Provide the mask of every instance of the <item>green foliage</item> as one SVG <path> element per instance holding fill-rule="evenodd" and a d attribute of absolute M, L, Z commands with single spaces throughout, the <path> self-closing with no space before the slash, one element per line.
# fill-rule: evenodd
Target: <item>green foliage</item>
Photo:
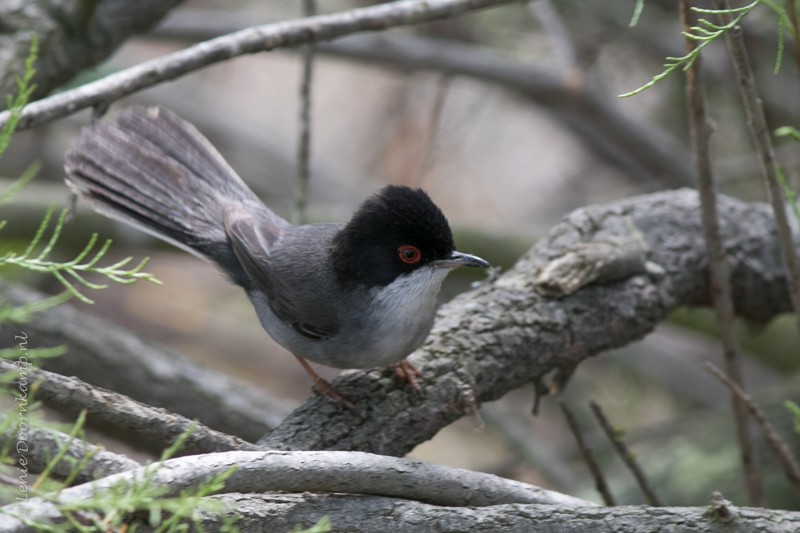
<path fill-rule="evenodd" d="M 628 27 L 632 28 L 637 25 L 644 7 L 644 0 L 637 0 L 634 8 L 634 12 Z"/>
<path fill-rule="evenodd" d="M 800 222 L 800 207 L 798 204 L 796 193 L 791 189 L 780 165 L 776 165 L 776 175 L 792 210 L 794 216 L 797 221 Z M 800 131 L 793 127 L 789 126 L 785 126 L 777 129 L 774 133 L 776 137 L 788 137 L 800 143 Z"/>
<path fill-rule="evenodd" d="M 37 174 L 40 168 L 39 163 L 33 163 L 26 169 L 20 177 L 15 180 L 7 190 L 0 193 L 0 206 L 1 206 L 7 203 L 17 195 Z M 2 221 L 3 226 L 6 221 Z"/>
<path fill-rule="evenodd" d="M 789 400 L 787 400 L 784 405 L 789 410 L 792 415 L 794 419 L 794 429 L 796 434 L 800 437 L 800 406 L 797 404 Z"/>
<path fill-rule="evenodd" d="M 162 464 L 148 466 L 141 475 L 131 482 L 120 481 L 109 490 L 96 493 L 86 501 L 66 503 L 58 502 L 59 492 L 71 484 L 93 458 L 91 452 L 78 459 L 70 455 L 70 445 L 77 439 L 84 439 L 83 428 L 86 416 L 83 412 L 69 430 L 69 439 L 60 440 L 58 448 L 33 483 L 28 484 L 27 458 L 11 456 L 17 438 L 26 432 L 38 406 L 33 400 L 37 385 L 23 380 L 25 368 L 37 359 L 64 353 L 64 348 L 27 348 L 24 341 L 19 346 L 0 350 L 0 358 L 20 361 L 24 355 L 26 362 L 19 365 L 19 372 L 7 372 L 0 376 L 0 390 L 6 390 L 23 401 L 17 407 L 17 416 L 0 415 L 0 467 L 11 467 L 20 474 L 20 483 L 26 487 L 25 494 L 42 498 L 55 504 L 65 517 L 65 522 L 57 524 L 27 524 L 40 531 L 133 531 L 145 524 L 159 532 L 201 531 L 200 511 L 224 512 L 221 502 L 205 498 L 223 489 L 225 480 L 233 473 L 233 469 L 213 477 L 175 497 L 165 497 L 168 488 L 153 481 Z M 0 324 L 6 322 L 25 323 L 33 314 L 59 304 L 74 296 L 87 303 L 92 303 L 78 288 L 101 289 L 107 286 L 87 280 L 86 275 L 102 276 L 115 283 L 126 284 L 141 280 L 161 283 L 150 274 L 142 272 L 147 259 L 132 267 L 130 257 L 106 266 L 99 265 L 112 245 L 109 239 L 98 247 L 98 235 L 92 235 L 86 245 L 71 261 L 61 262 L 49 259 L 64 228 L 68 212 L 64 209 L 57 218 L 51 206 L 24 252 L 6 251 L 0 257 L 0 267 L 15 267 L 52 274 L 65 288 L 65 292 L 55 297 L 15 307 L 0 301 Z M 18 125 L 23 108 L 29 101 L 35 88 L 32 82 L 38 43 L 35 37 L 25 64 L 24 76 L 17 78 L 17 95 L 6 99 L 10 117 L 0 130 L 0 156 L 5 152 Z M 0 194 L 0 206 L 12 200 L 37 174 L 39 166 L 33 163 L 8 189 Z M 21 489 L 18 484 L 0 483 L 0 495 L 3 501 L 15 501 Z M 193 430 L 194 425 L 162 455 L 162 461 L 177 453 Z M 70 466 L 64 479 L 53 479 L 53 473 L 57 465 L 66 463 Z M 235 531 L 232 518 L 227 518 L 222 530 Z M 12 383 L 19 383 L 19 390 L 15 392 Z M 7 224 L 0 221 L 0 230 Z"/>
<path fill-rule="evenodd" d="M 729 15 L 733 17 L 727 24 L 719 25 L 702 18 L 698 20 L 698 26 L 693 26 L 689 32 L 681 32 L 685 37 L 697 42 L 697 46 L 682 57 L 667 57 L 664 71 L 654 77 L 646 84 L 632 91 L 619 95 L 620 98 L 626 98 L 640 93 L 656 84 L 678 69 L 687 71 L 695 62 L 704 48 L 737 26 L 762 0 L 757 0 L 743 7 L 726 10 L 714 9 L 703 9 L 692 6 L 691 11 L 703 14 L 720 15 Z"/>
<path fill-rule="evenodd" d="M 127 531 L 136 531 L 139 525 L 145 524 L 158 532 L 169 533 L 185 531 L 203 531 L 200 512 L 225 513 L 223 502 L 205 498 L 224 489 L 225 480 L 235 471 L 235 467 L 209 478 L 196 487 L 182 491 L 178 497 L 166 497 L 167 487 L 154 482 L 155 476 L 161 467 L 159 463 L 145 468 L 142 475 L 129 480 L 121 480 L 104 490 L 95 492 L 90 499 L 59 504 L 54 496 L 53 501 L 66 518 L 65 529 L 87 533 L 115 531 L 127 526 Z M 227 524 L 228 531 L 236 531 L 231 519 Z"/>
<path fill-rule="evenodd" d="M 38 53 L 38 38 L 34 33 L 29 53 L 26 59 L 24 73 L 22 77 L 16 77 L 17 91 L 16 96 L 7 95 L 6 100 L 6 105 L 10 113 L 9 119 L 0 130 L 0 155 L 2 155 L 6 150 L 20 119 L 22 110 L 29 101 L 36 87 L 31 81 L 36 72 L 34 66 L 35 61 Z"/>
<path fill-rule="evenodd" d="M 33 315 L 60 304 L 70 299 L 72 295 L 68 291 L 58 295 L 42 300 L 19 306 L 0 306 L 0 325 L 10 321 L 19 324 L 28 322 Z"/>
<path fill-rule="evenodd" d="M 332 529 L 329 517 L 324 515 L 316 524 L 307 529 L 302 529 L 301 526 L 296 526 L 290 533 L 329 533 Z"/>
<path fill-rule="evenodd" d="M 146 280 L 157 284 L 161 283 L 153 275 L 142 271 L 148 260 L 144 259 L 136 267 L 125 269 L 134 258 L 128 257 L 109 266 L 97 266 L 108 250 L 112 241 L 108 240 L 94 252 L 98 238 L 97 234 L 93 234 L 84 248 L 73 260 L 65 262 L 49 261 L 47 257 L 53 249 L 62 231 L 68 211 L 64 209 L 57 220 L 49 238 L 40 251 L 36 251 L 49 227 L 53 212 L 52 206 L 42 221 L 34 237 L 22 255 L 11 252 L 0 258 L 0 267 L 11 265 L 34 271 L 50 273 L 65 287 L 68 293 L 86 303 L 94 303 L 76 288 L 75 283 L 94 290 L 107 288 L 107 285 L 92 283 L 82 276 L 88 273 L 100 274 L 117 283 L 127 284 L 142 280 Z"/>
<path fill-rule="evenodd" d="M 51 274 L 65 287 L 66 292 L 59 296 L 19 307 L 0 305 L 0 324 L 9 321 L 20 323 L 29 319 L 31 315 L 58 304 L 73 296 L 86 303 L 94 303 L 78 289 L 76 285 L 95 290 L 106 288 L 105 284 L 94 283 L 84 278 L 86 274 L 100 275 L 116 283 L 127 284 L 142 280 L 160 283 L 154 276 L 142 271 L 148 260 L 144 259 L 136 266 L 126 269 L 133 259 L 129 257 L 108 266 L 98 266 L 112 244 L 109 239 L 95 251 L 98 238 L 97 234 L 93 234 L 84 248 L 72 261 L 64 262 L 53 261 L 48 259 L 61 234 L 68 212 L 62 211 L 46 243 L 37 251 L 53 217 L 52 206 L 42 221 L 33 239 L 23 253 L 8 252 L 0 258 L 0 266 L 14 266 L 29 270 Z M 27 105 L 35 88 L 31 82 L 35 73 L 34 65 L 38 49 L 38 39 L 34 36 L 29 54 L 26 60 L 24 75 L 16 78 L 17 95 L 7 97 L 7 106 L 10 112 L 10 117 L 0 130 L 0 157 L 5 152 L 18 125 L 23 108 Z M 40 167 L 35 162 L 5 191 L 0 194 L 0 206 L 8 202 L 34 178 Z M 0 230 L 6 225 L 6 221 L 0 221 Z"/>
<path fill-rule="evenodd" d="M 790 126 L 784 126 L 775 130 L 776 137 L 788 137 L 800 142 L 800 130 Z"/>
<path fill-rule="evenodd" d="M 91 453 L 78 460 L 68 454 L 71 440 L 64 440 L 37 480 L 30 487 L 30 496 L 42 498 L 54 504 L 64 516 L 64 522 L 59 524 L 26 522 L 37 531 L 77 531 L 84 533 L 123 531 L 134 532 L 145 526 L 157 532 L 170 533 L 189 531 L 202 531 L 201 512 L 220 514 L 226 513 L 223 503 L 206 497 L 223 490 L 225 481 L 236 471 L 234 467 L 172 497 L 165 496 L 169 488 L 155 482 L 155 476 L 163 466 L 162 462 L 179 451 L 196 426 L 191 426 L 162 456 L 160 462 L 144 468 L 142 474 L 130 480 L 121 480 L 107 489 L 94 492 L 91 498 L 81 501 L 64 503 L 59 501 L 59 492 L 68 486 L 86 466 L 92 457 Z M 58 463 L 64 461 L 70 464 L 69 472 L 64 480 L 54 480 L 49 476 Z M 0 452 L 0 464 L 16 464 L 15 459 L 9 455 L 14 441 L 8 439 Z M 86 413 L 82 413 L 69 431 L 70 437 L 82 439 Z M 14 501 L 18 490 L 17 486 L 0 484 L 0 493 L 5 501 Z M 235 516 L 226 514 L 221 531 L 236 532 Z M 0 418 L 0 433 L 6 433 L 14 422 L 12 416 Z"/>
<path fill-rule="evenodd" d="M 65 346 L 55 346 L 57 347 L 37 348 L 28 349 L 25 355 L 29 361 L 34 361 L 47 358 L 56 357 L 67 352 Z M 0 359 L 7 360 L 16 360 L 19 356 L 19 350 L 16 348 L 5 348 L 0 350 Z M 14 376 L 10 374 L 0 375 L 0 385 L 8 383 Z"/>

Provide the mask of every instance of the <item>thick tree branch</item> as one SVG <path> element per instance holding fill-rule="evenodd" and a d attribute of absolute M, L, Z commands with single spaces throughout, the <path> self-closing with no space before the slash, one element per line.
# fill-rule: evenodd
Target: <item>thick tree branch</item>
<path fill-rule="evenodd" d="M 21 75 L 25 59 L 29 52 L 33 35 L 37 36 L 39 42 L 35 81 L 37 96 L 45 95 L 85 68 L 95 65 L 107 57 L 123 42 L 132 35 L 145 30 L 157 22 L 183 0 L 100 0 L 89 2 L 82 0 L 1 0 L 0 5 L 0 18 L 2 25 L 0 32 L 0 94 L 5 95 L 16 91 L 15 76 Z M 0 104 L 0 109 L 5 107 L 4 99 Z"/>
<path fill-rule="evenodd" d="M 197 44 L 180 51 L 149 61 L 82 86 L 32 103 L 23 110 L 18 127 L 24 129 L 54 120 L 88 107 L 106 105 L 118 99 L 154 85 L 177 78 L 203 68 L 238 56 L 331 39 L 358 32 L 382 30 L 395 26 L 408 25 L 456 16 L 470 11 L 510 3 L 515 0 L 400 0 L 383 4 L 337 13 L 253 27 Z M 0 127 L 8 120 L 9 111 L 0 113 Z"/>
<path fill-rule="evenodd" d="M 85 411 L 91 419 L 115 430 L 129 433 L 129 442 L 145 442 L 159 451 L 170 446 L 191 428 L 192 432 L 185 440 L 182 452 L 190 454 L 237 450 L 255 450 L 253 445 L 236 437 L 219 432 L 164 409 L 152 407 L 115 392 L 91 386 L 77 378 L 63 376 L 52 372 L 31 368 L 26 373 L 26 380 L 36 384 L 36 399 L 56 408 L 71 413 Z M 0 359 L 0 371 L 11 373 L 16 370 L 15 364 Z"/>
<path fill-rule="evenodd" d="M 428 344 L 414 356 L 425 370 L 423 396 L 413 395 L 394 381 L 391 372 L 346 372 L 336 384 L 352 392 L 358 410 L 344 414 L 327 401 L 313 398 L 263 441 L 270 447 L 305 449 L 351 449 L 401 456 L 465 413 L 473 413 L 477 403 L 494 399 L 557 368 L 576 364 L 585 358 L 643 337 L 676 306 L 709 304 L 706 252 L 702 236 L 697 195 L 691 190 L 640 197 L 576 211 L 497 282 L 460 297 L 443 308 Z M 82 379 L 200 420 L 213 428 L 242 436 L 264 426 L 259 418 L 270 412 L 258 395 L 239 382 L 195 367 L 175 353 L 141 341 L 100 319 L 64 306 L 40 314 L 27 328 L 38 346 L 67 344 L 74 355 L 48 360 L 51 369 L 62 374 L 76 374 Z M 721 222 L 730 260 L 735 302 L 739 315 L 763 322 L 790 307 L 770 211 L 762 204 L 747 204 L 725 197 L 719 197 Z M 658 268 L 624 280 L 586 287 L 562 299 L 545 298 L 536 290 L 536 274 L 551 261 L 590 241 L 618 242 L 626 240 L 644 243 L 642 250 Z M 146 399 L 134 391 L 142 383 L 148 383 Z M 3 290 L 19 301 L 20 290 Z"/>
<path fill-rule="evenodd" d="M 588 207 L 571 214 L 500 279 L 443 305 L 432 333 L 425 345 L 412 356 L 412 360 L 423 372 L 423 395 L 411 394 L 393 380 L 390 371 L 346 372 L 335 381 L 336 389 L 351 393 L 356 410 L 347 412 L 321 398 L 310 399 L 260 442 L 267 446 L 282 449 L 329 449 L 362 450 L 391 455 L 402 455 L 466 413 L 474 412 L 475 404 L 493 400 L 556 369 L 580 363 L 583 359 L 643 337 L 678 306 L 709 305 L 708 265 L 696 191 L 684 190 L 632 198 L 613 204 Z M 791 309 L 782 266 L 774 223 L 766 205 L 744 203 L 721 195 L 719 202 L 721 224 L 731 266 L 734 302 L 739 315 L 759 322 Z M 661 273 L 643 274 L 612 283 L 588 286 L 563 299 L 550 299 L 537 293 L 534 273 L 572 248 L 593 240 L 614 242 L 623 239 L 640 239 L 647 245 L 649 261 L 658 265 Z"/>
<path fill-rule="evenodd" d="M 530 504 L 510 504 L 482 507 L 446 507 L 406 500 L 378 496 L 306 493 L 302 494 L 228 494 L 215 497 L 234 508 L 241 518 L 237 525 L 243 533 L 270 531 L 289 531 L 298 524 L 309 528 L 324 516 L 329 517 L 334 530 L 356 533 L 382 531 L 425 533 L 468 531 L 472 533 L 520 532 L 557 533 L 671 531 L 686 533 L 793 533 L 800 528 L 800 512 L 788 512 L 756 508 L 727 508 L 736 518 L 724 521 L 707 507 L 665 507 L 657 508 L 638 506 L 572 508 L 561 506 Z M 218 531 L 224 516 L 203 513 L 202 525 L 209 531 Z"/>
<path fill-rule="evenodd" d="M 169 460 L 142 468 L 109 476 L 100 480 L 60 491 L 56 500 L 59 504 L 90 499 L 95 492 L 107 490 L 111 486 L 147 482 L 165 489 L 164 496 L 175 496 L 213 477 L 235 469 L 225 481 L 224 493 L 273 491 L 302 492 L 306 491 L 380 495 L 422 501 L 433 505 L 454 506 L 486 506 L 513 503 L 532 503 L 573 507 L 591 507 L 591 502 L 491 475 L 415 461 L 354 452 L 225 452 Z M 59 521 L 60 514 L 56 506 L 46 499 L 33 498 L 19 505 L 10 505 L 0 509 L 0 530 L 8 533 L 32 530 L 16 518 L 18 506 L 25 505 L 29 521 Z"/>

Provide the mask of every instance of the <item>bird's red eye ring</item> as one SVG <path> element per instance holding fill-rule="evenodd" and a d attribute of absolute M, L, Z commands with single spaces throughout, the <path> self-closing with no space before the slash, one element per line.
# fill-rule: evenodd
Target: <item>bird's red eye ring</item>
<path fill-rule="evenodd" d="M 415 264 L 419 263 L 422 257 L 420 250 L 416 247 L 412 245 L 403 245 L 398 248 L 398 256 L 403 263 L 410 264 Z"/>

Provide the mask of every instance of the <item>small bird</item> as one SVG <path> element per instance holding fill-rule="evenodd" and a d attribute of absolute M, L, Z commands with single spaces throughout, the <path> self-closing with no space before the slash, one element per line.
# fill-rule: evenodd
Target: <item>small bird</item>
<path fill-rule="evenodd" d="M 267 208 L 196 128 L 168 110 L 157 107 L 132 106 L 123 111 L 113 123 L 97 122 L 84 129 L 65 155 L 66 182 L 72 191 L 98 212 L 127 223 L 215 264 L 232 282 L 244 288 L 266 332 L 296 357 L 313 380 L 316 391 L 351 408 L 349 401 L 313 370 L 308 361 L 336 368 L 369 368 L 389 365 L 417 391 L 419 371 L 404 359 L 424 342 L 432 326 L 440 287 L 447 274 L 456 267 L 490 267 L 484 259 L 456 251 L 447 218 L 423 190 L 389 185 L 366 200 L 347 224 L 323 224 L 293 225 Z"/>

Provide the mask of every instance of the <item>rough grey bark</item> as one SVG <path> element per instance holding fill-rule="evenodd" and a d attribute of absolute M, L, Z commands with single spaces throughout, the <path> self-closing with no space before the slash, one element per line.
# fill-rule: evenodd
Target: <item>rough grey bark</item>
<path fill-rule="evenodd" d="M 241 518 L 236 524 L 243 533 L 270 531 L 290 531 L 297 525 L 309 528 L 324 516 L 329 517 L 333 531 L 346 531 L 352 533 L 386 531 L 422 533 L 506 532 L 567 533 L 603 532 L 638 533 L 646 531 L 679 531 L 683 533 L 795 533 L 800 527 L 800 512 L 789 512 L 755 508 L 737 508 L 735 517 L 728 521 L 722 520 L 706 507 L 666 507 L 657 508 L 638 506 L 571 508 L 560 506 L 529 504 L 509 504 L 484 507 L 448 507 L 379 496 L 305 493 L 301 494 L 230 494 L 214 497 L 234 508 Z M 203 512 L 202 526 L 209 532 L 219 531 L 222 516 Z"/>
<path fill-rule="evenodd" d="M 38 347 L 66 345 L 70 353 L 60 357 L 47 359 L 43 368 L 64 375 L 73 375 L 94 385 L 120 393 L 152 406 L 164 407 L 192 419 L 196 418 L 208 426 L 253 442 L 277 423 L 286 413 L 286 406 L 268 397 L 249 384 L 229 376 L 203 368 L 182 355 L 154 342 L 145 341 L 118 325 L 63 304 L 38 315 L 22 328 L 8 324 L 0 327 L 0 346 L 12 339 L 14 330 L 24 329 Z M 20 305 L 43 299 L 42 295 L 30 290 L 0 282 L 0 293 L 11 304 Z"/>
<path fill-rule="evenodd" d="M 643 336 L 677 305 L 704 305 L 708 303 L 707 262 L 700 226 L 697 193 L 686 190 L 634 198 L 611 204 L 588 207 L 571 214 L 504 276 L 445 305 L 428 342 L 414 357 L 424 374 L 422 396 L 410 393 L 387 372 L 349 372 L 335 384 L 351 393 L 357 410 L 348 412 L 320 398 L 311 399 L 263 441 L 284 448 L 370 449 L 386 454 L 402 454 L 459 416 L 473 412 L 478 403 L 500 396 L 512 388 L 540 378 L 551 370 L 577 364 L 585 358 Z M 276 466 L 277 460 L 291 455 L 230 452 L 175 460 L 157 475 L 175 491 L 237 463 L 242 471 L 229 480 L 226 489 L 233 492 L 277 490 L 347 491 L 386 496 L 403 496 L 442 506 L 459 505 L 459 509 L 419 507 L 425 514 L 412 514 L 418 503 L 359 499 L 361 510 L 343 507 L 342 523 L 386 524 L 390 505 L 405 530 L 481 530 L 482 526 L 527 530 L 534 524 L 544 527 L 608 528 L 624 532 L 670 525 L 687 530 L 780 531 L 797 529 L 798 513 L 718 507 L 717 515 L 698 509 L 605 508 L 597 509 L 557 507 L 538 508 L 515 505 L 474 511 L 471 505 L 507 505 L 504 494 L 516 497 L 518 485 L 502 483 L 500 487 L 450 477 L 438 467 L 424 466 L 432 478 L 409 483 L 405 468 L 384 463 L 376 469 L 359 469 L 359 454 L 335 456 L 308 455 L 307 465 L 317 473 L 311 478 L 298 474 L 298 464 Z M 735 303 L 740 316 L 762 321 L 790 308 L 771 213 L 766 206 L 719 197 L 721 221 L 731 264 Z M 650 262 L 658 266 L 631 278 L 583 288 L 561 300 L 543 296 L 536 291 L 536 274 L 553 260 L 588 242 L 621 242 L 627 238 L 639 240 Z M 265 513 L 281 525 L 280 511 L 290 513 L 290 520 L 306 515 L 292 509 L 249 508 L 241 495 L 249 531 Z M 40 518 L 56 519 L 55 509 L 47 501 L 26 501 Z M 63 491 L 62 498 L 82 498 L 92 489 L 85 485 Z M 0 518 L 0 530 L 9 531 L 26 530 L 7 516 Z M 78 323 L 74 317 L 62 328 L 71 329 Z M 329 503 L 337 498 L 310 496 Z M 100 485 L 117 480 L 112 476 L 99 481 Z M 106 324 L 94 323 L 96 335 Z M 332 517 L 335 509 L 324 507 Z"/>
<path fill-rule="evenodd" d="M 357 409 L 348 411 L 314 396 L 262 439 L 261 444 L 276 449 L 320 449 L 361 450 L 390 455 L 403 455 L 453 421 L 474 411 L 478 404 L 501 397 L 506 392 L 542 378 L 551 371 L 580 363 L 584 359 L 643 337 L 677 307 L 709 305 L 708 266 L 701 228 L 697 193 L 690 189 L 626 199 L 617 203 L 593 206 L 574 211 L 500 279 L 459 297 L 443 307 L 427 343 L 410 358 L 423 373 L 421 395 L 412 394 L 394 380 L 390 371 L 346 372 L 333 383 L 338 390 L 349 393 Z M 719 205 L 723 235 L 729 255 L 737 314 L 753 321 L 764 321 L 791 308 L 772 216 L 766 205 L 748 204 L 721 195 Z M 656 271 L 601 285 L 590 285 L 563 299 L 546 298 L 535 290 L 535 275 L 548 262 L 589 241 L 613 242 L 628 239 L 642 240 Z"/>
<path fill-rule="evenodd" d="M 351 392 L 357 408 L 355 412 L 343 412 L 323 399 L 312 398 L 261 442 L 271 448 L 361 450 L 401 456 L 455 419 L 473 412 L 479 402 L 488 401 L 557 369 L 644 336 L 677 305 L 705 305 L 708 301 L 706 262 L 696 192 L 686 190 L 635 198 L 576 211 L 499 280 L 459 298 L 441 309 L 439 320 L 426 346 L 413 357 L 424 371 L 422 395 L 410 394 L 388 371 L 346 372 L 336 385 Z M 41 314 L 26 327 L 39 346 L 67 344 L 71 354 L 47 361 L 48 368 L 130 396 L 151 405 L 163 406 L 225 432 L 255 441 L 265 429 L 264 418 L 277 410 L 263 396 L 241 382 L 198 367 L 174 352 L 144 341 L 103 320 L 63 306 Z M 760 322 L 790 308 L 770 214 L 766 206 L 720 197 L 720 211 L 730 255 L 738 314 Z M 534 281 L 540 268 L 580 243 L 595 241 L 611 242 L 629 239 L 645 242 L 650 250 L 648 259 L 662 268 L 662 274 L 643 274 L 612 283 L 587 287 L 564 299 L 543 298 L 535 289 Z M 3 291 L 16 303 L 36 299 L 27 291 L 5 287 Z"/>
<path fill-rule="evenodd" d="M 57 522 L 62 518 L 56 504 L 84 501 L 112 486 L 147 483 L 165 488 L 164 497 L 175 496 L 216 476 L 233 470 L 225 481 L 224 492 L 260 493 L 270 491 L 302 492 L 307 491 L 370 494 L 410 499 L 443 506 L 484 506 L 511 503 L 532 503 L 573 507 L 592 507 L 591 502 L 497 476 L 415 461 L 355 452 L 274 452 L 227 452 L 173 459 L 60 491 L 55 502 L 44 498 L 35 498 L 3 507 L 0 513 L 0 531 L 7 533 L 30 531 L 34 529 L 17 519 L 22 508 L 26 519 L 38 523 Z"/>
<path fill-rule="evenodd" d="M 138 462 L 125 456 L 107 451 L 99 447 L 57 431 L 29 426 L 20 430 L 19 424 L 9 424 L 4 431 L 0 432 L 0 447 L 8 447 L 10 454 L 17 462 L 13 466 L 35 474 L 41 473 L 62 448 L 66 449 L 65 459 L 58 462 L 51 470 L 50 477 L 55 479 L 64 480 L 71 476 L 75 467 L 81 465 L 77 475 L 73 477 L 73 484 L 79 484 L 102 478 L 115 473 L 132 470 L 141 466 Z M 7 415 L 0 415 L 0 425 L 5 426 Z"/>
<path fill-rule="evenodd" d="M 92 0 L 0 0 L 0 95 L 10 94 L 16 90 L 15 76 L 22 75 L 25 60 L 30 50 L 33 34 L 37 35 L 39 47 L 35 81 L 37 87 L 35 97 L 47 94 L 85 68 L 96 65 L 106 58 L 123 42 L 132 35 L 147 29 L 157 22 L 183 0 Z M 3 98 L 0 108 L 6 107 Z"/>

